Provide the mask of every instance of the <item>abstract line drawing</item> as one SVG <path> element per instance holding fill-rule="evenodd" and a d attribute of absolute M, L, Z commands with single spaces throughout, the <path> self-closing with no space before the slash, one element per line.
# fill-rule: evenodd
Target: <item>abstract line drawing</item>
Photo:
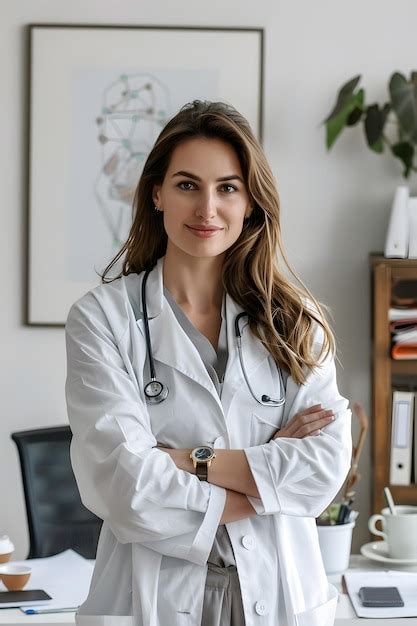
<path fill-rule="evenodd" d="M 29 140 L 27 150 L 29 158 L 28 177 L 27 261 L 25 323 L 30 326 L 64 326 L 70 308 L 75 301 L 100 282 L 100 274 L 126 241 L 132 224 L 135 191 L 150 151 L 163 127 L 184 104 L 195 99 L 221 100 L 232 104 L 245 115 L 258 136 L 262 138 L 264 30 L 260 28 L 220 28 L 196 26 L 141 26 L 97 24 L 28 24 L 30 67 L 28 120 Z M 123 255 L 113 269 L 112 277 L 120 273 Z"/>
<path fill-rule="evenodd" d="M 104 89 L 101 99 L 101 111 L 96 120 L 98 132 L 98 140 L 101 145 L 101 166 L 95 182 L 95 194 L 102 216 L 111 235 L 114 250 L 119 249 L 125 239 L 131 224 L 132 216 L 131 211 L 135 189 L 146 159 L 161 129 L 167 123 L 171 110 L 171 99 L 167 86 L 152 74 L 144 73 L 122 74 L 112 83 Z"/>

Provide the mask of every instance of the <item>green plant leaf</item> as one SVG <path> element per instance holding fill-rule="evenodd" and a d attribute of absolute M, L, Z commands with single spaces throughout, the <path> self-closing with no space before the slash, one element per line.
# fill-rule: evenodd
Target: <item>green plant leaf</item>
<path fill-rule="evenodd" d="M 344 110 L 347 104 L 351 101 L 353 94 L 354 90 L 358 84 L 361 77 L 361 75 L 358 75 L 350 80 L 341 87 L 338 93 L 337 100 L 335 105 L 331 112 L 324 121 L 323 123 L 327 123 L 329 121 L 333 118 L 339 115 L 340 112 Z"/>
<path fill-rule="evenodd" d="M 372 149 L 373 151 L 377 153 L 383 153 L 384 151 L 384 143 L 382 137 L 382 136 L 373 144 Z"/>
<path fill-rule="evenodd" d="M 381 110 L 378 104 L 370 105 L 367 110 L 364 125 L 365 134 L 368 145 L 372 150 L 378 153 L 382 153 L 384 149 L 384 143 L 382 138 L 384 127 L 390 108 L 390 104 L 387 102 Z"/>
<path fill-rule="evenodd" d="M 346 125 L 348 117 L 354 109 L 358 108 L 362 109 L 364 101 L 364 90 L 360 89 L 356 94 L 351 95 L 349 99 L 345 100 L 344 107 L 335 115 L 329 118 L 326 122 L 326 144 L 328 149 L 330 149 L 337 137 Z"/>
<path fill-rule="evenodd" d="M 346 122 L 346 126 L 353 126 L 357 124 L 360 120 L 362 116 L 363 110 L 360 108 L 356 107 L 348 116 Z"/>
<path fill-rule="evenodd" d="M 398 119 L 402 132 L 401 136 L 411 143 L 417 143 L 417 80 L 416 73 L 412 72 L 409 83 L 404 76 L 396 71 L 391 77 L 389 84 L 389 89 L 391 97 L 392 105 Z"/>
<path fill-rule="evenodd" d="M 392 152 L 397 158 L 401 160 L 404 166 L 403 177 L 408 178 L 412 166 L 414 154 L 414 146 L 408 142 L 399 142 L 391 147 Z"/>

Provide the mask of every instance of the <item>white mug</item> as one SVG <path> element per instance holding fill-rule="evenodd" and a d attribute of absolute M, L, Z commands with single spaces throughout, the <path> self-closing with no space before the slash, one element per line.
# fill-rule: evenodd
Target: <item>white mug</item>
<path fill-rule="evenodd" d="M 392 515 L 389 508 L 385 508 L 380 512 L 383 514 L 376 514 L 371 516 L 368 522 L 369 529 L 373 534 L 381 537 L 387 542 L 389 555 L 391 558 L 404 559 L 417 559 L 417 506 L 401 505 L 396 505 L 396 515 Z M 375 526 L 378 521 L 381 521 L 382 531 Z"/>

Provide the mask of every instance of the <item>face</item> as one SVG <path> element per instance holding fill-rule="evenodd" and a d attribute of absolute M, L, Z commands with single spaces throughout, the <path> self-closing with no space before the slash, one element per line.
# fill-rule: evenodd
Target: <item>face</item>
<path fill-rule="evenodd" d="M 242 231 L 244 219 L 251 214 L 250 199 L 245 184 L 239 160 L 234 148 L 227 143 L 217 139 L 210 139 L 198 137 L 189 140 L 179 145 L 174 151 L 162 185 L 155 186 L 153 193 L 154 204 L 163 212 L 164 225 L 168 238 L 168 248 L 179 250 L 188 255 L 195 257 L 211 257 L 222 255 L 238 238 Z"/>

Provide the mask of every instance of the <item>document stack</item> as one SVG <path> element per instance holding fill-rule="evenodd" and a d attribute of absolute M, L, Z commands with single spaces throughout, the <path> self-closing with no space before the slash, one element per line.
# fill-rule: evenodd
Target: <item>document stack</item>
<path fill-rule="evenodd" d="M 417 359 L 417 308 L 389 308 L 390 331 L 392 336 L 392 344 L 391 353 L 393 359 L 404 360 Z"/>
<path fill-rule="evenodd" d="M 417 484 L 417 391 L 404 391 L 396 390 L 393 393 L 392 404 L 392 423 L 391 438 L 390 461 L 390 485 L 410 485 L 412 482 Z"/>

